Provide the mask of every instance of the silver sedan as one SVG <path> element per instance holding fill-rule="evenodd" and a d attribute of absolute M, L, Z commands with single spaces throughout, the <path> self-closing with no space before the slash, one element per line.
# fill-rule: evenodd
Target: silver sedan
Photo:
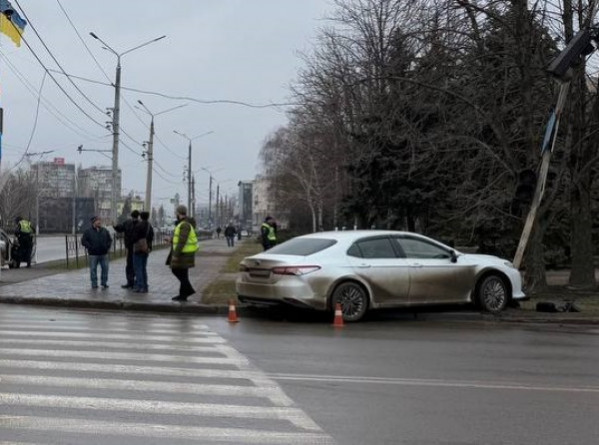
<path fill-rule="evenodd" d="M 509 261 L 489 255 L 465 254 L 425 236 L 408 232 L 370 230 L 366 231 L 349 231 L 321 232 L 294 238 L 267 251 L 244 259 L 240 264 L 240 273 L 236 282 L 236 291 L 241 302 L 259 306 L 284 304 L 321 310 L 331 310 L 340 302 L 345 321 L 358 321 L 371 308 L 389 308 L 456 303 L 476 303 L 485 311 L 496 313 L 502 311 L 511 300 L 525 299 L 520 274 Z"/>

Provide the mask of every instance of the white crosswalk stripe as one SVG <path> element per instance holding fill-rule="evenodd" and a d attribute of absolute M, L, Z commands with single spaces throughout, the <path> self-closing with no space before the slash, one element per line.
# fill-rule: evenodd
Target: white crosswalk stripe
<path fill-rule="evenodd" d="M 157 322 L 147 315 L 134 316 L 73 314 L 57 321 L 28 317 L 24 312 L 20 319 L 0 320 L 0 445 L 8 444 L 65 443 L 65 437 L 75 443 L 102 443 L 103 437 L 109 437 L 105 443 L 152 443 L 311 444 L 333 444 L 334 440 L 288 397 L 275 382 L 217 334 L 195 319 L 162 318 Z"/>

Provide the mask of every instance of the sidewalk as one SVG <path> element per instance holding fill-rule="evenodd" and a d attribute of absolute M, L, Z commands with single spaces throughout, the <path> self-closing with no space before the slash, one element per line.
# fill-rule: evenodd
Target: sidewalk
<path fill-rule="evenodd" d="M 185 303 L 172 302 L 171 298 L 177 294 L 179 283 L 165 263 L 168 252 L 167 248 L 151 252 L 148 262 L 149 292 L 142 295 L 120 287 L 125 283 L 125 258 L 110 262 L 108 289 L 91 289 L 89 274 L 89 269 L 85 268 L 67 272 L 53 273 L 47 269 L 22 269 L 2 272 L 3 283 L 13 274 L 13 280 L 18 280 L 17 274 L 29 274 L 33 276 L 30 280 L 0 286 L 0 303 L 28 304 L 88 308 L 96 308 L 203 313 L 226 313 L 228 307 L 201 304 L 201 298 L 203 289 L 218 277 L 230 254 L 234 249 L 227 247 L 225 239 L 213 239 L 200 242 L 200 250 L 196 257 L 196 267 L 190 270 L 190 280 L 197 292 Z"/>

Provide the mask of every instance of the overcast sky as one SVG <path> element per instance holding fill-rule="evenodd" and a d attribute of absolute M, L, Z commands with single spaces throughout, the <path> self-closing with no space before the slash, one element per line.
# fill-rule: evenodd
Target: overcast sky
<path fill-rule="evenodd" d="M 123 169 L 123 193 L 133 190 L 144 196 L 147 164 L 141 159 L 142 143 L 149 138 L 149 115 L 132 108 L 140 99 L 154 114 L 187 102 L 186 107 L 156 117 L 155 164 L 153 203 L 166 202 L 178 192 L 186 203 L 188 190 L 182 178 L 187 161 L 188 141 L 172 132 L 176 130 L 192 137 L 211 131 L 215 132 L 194 141 L 192 168 L 196 173 L 198 202 L 207 202 L 208 174 L 200 168 L 210 169 L 225 193 L 236 194 L 238 180 L 252 179 L 259 171 L 258 153 L 266 136 L 287 120 L 282 107 L 260 109 L 226 104 L 204 104 L 125 90 L 130 88 L 177 97 L 185 96 L 203 100 L 235 100 L 253 104 L 284 103 L 289 101 L 289 88 L 302 64 L 297 51 L 310 51 L 319 29 L 327 24 L 323 19 L 332 8 L 329 0 L 102 0 L 17 0 L 29 20 L 24 37 L 49 70 L 60 70 L 34 32 L 34 27 L 66 73 L 107 84 L 115 79 L 116 57 L 88 34 L 93 32 L 119 53 L 162 35 L 168 37 L 122 56 L 121 128 L 131 137 L 121 134 L 119 166 Z M 88 117 L 69 100 L 44 70 L 25 43 L 18 49 L 6 36 L 0 35 L 0 103 L 4 109 L 3 167 L 18 162 L 32 137 L 29 153 L 55 150 L 44 158 L 64 157 L 66 162 L 87 166 L 111 164 L 110 153 L 75 152 L 80 144 L 86 149 L 112 150 L 112 135 L 103 126 L 110 118 L 99 111 L 114 105 L 114 87 L 72 79 L 93 103 L 86 100 L 62 74 L 50 72 Z M 39 89 L 42 97 L 36 124 Z M 102 69 L 96 63 L 84 45 L 89 47 Z M 71 26 L 62 6 L 77 30 Z"/>

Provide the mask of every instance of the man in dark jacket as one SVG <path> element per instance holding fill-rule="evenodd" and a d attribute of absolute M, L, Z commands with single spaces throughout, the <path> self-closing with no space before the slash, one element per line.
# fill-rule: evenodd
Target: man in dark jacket
<path fill-rule="evenodd" d="M 15 235 L 18 242 L 18 254 L 15 258 L 19 267 L 21 262 L 26 262 L 28 268 L 31 267 L 31 261 L 33 246 L 33 240 L 34 230 L 32 224 L 27 220 L 19 216 L 15 220 L 16 224 Z"/>
<path fill-rule="evenodd" d="M 227 245 L 230 247 L 234 247 L 234 243 L 236 232 L 236 230 L 232 223 L 229 223 L 225 229 L 224 234 L 227 240 Z"/>
<path fill-rule="evenodd" d="M 136 210 L 131 212 L 131 217 L 124 222 L 113 227 L 117 233 L 124 233 L 124 242 L 127 254 L 126 261 L 126 277 L 127 283 L 121 286 L 123 288 L 134 288 L 135 278 L 133 259 L 134 230 L 139 220 L 140 213 Z"/>
<path fill-rule="evenodd" d="M 140 214 L 141 220 L 135 226 L 133 233 L 133 261 L 135 273 L 135 286 L 134 291 L 140 293 L 148 293 L 148 288 L 147 263 L 149 254 L 152 249 L 152 245 L 154 237 L 154 232 L 149 220 L 150 213 L 146 211 L 142 211 Z M 144 239 L 147 247 L 147 251 L 142 251 L 141 245 L 137 245 Z"/>
<path fill-rule="evenodd" d="M 85 231 L 80 242 L 87 250 L 89 258 L 91 285 L 92 289 L 98 289 L 97 276 L 97 266 L 100 265 L 101 269 L 101 284 L 104 289 L 108 288 L 109 255 L 108 255 L 112 241 L 110 234 L 106 228 L 102 227 L 100 218 L 96 216 L 91 218 L 92 226 Z"/>

